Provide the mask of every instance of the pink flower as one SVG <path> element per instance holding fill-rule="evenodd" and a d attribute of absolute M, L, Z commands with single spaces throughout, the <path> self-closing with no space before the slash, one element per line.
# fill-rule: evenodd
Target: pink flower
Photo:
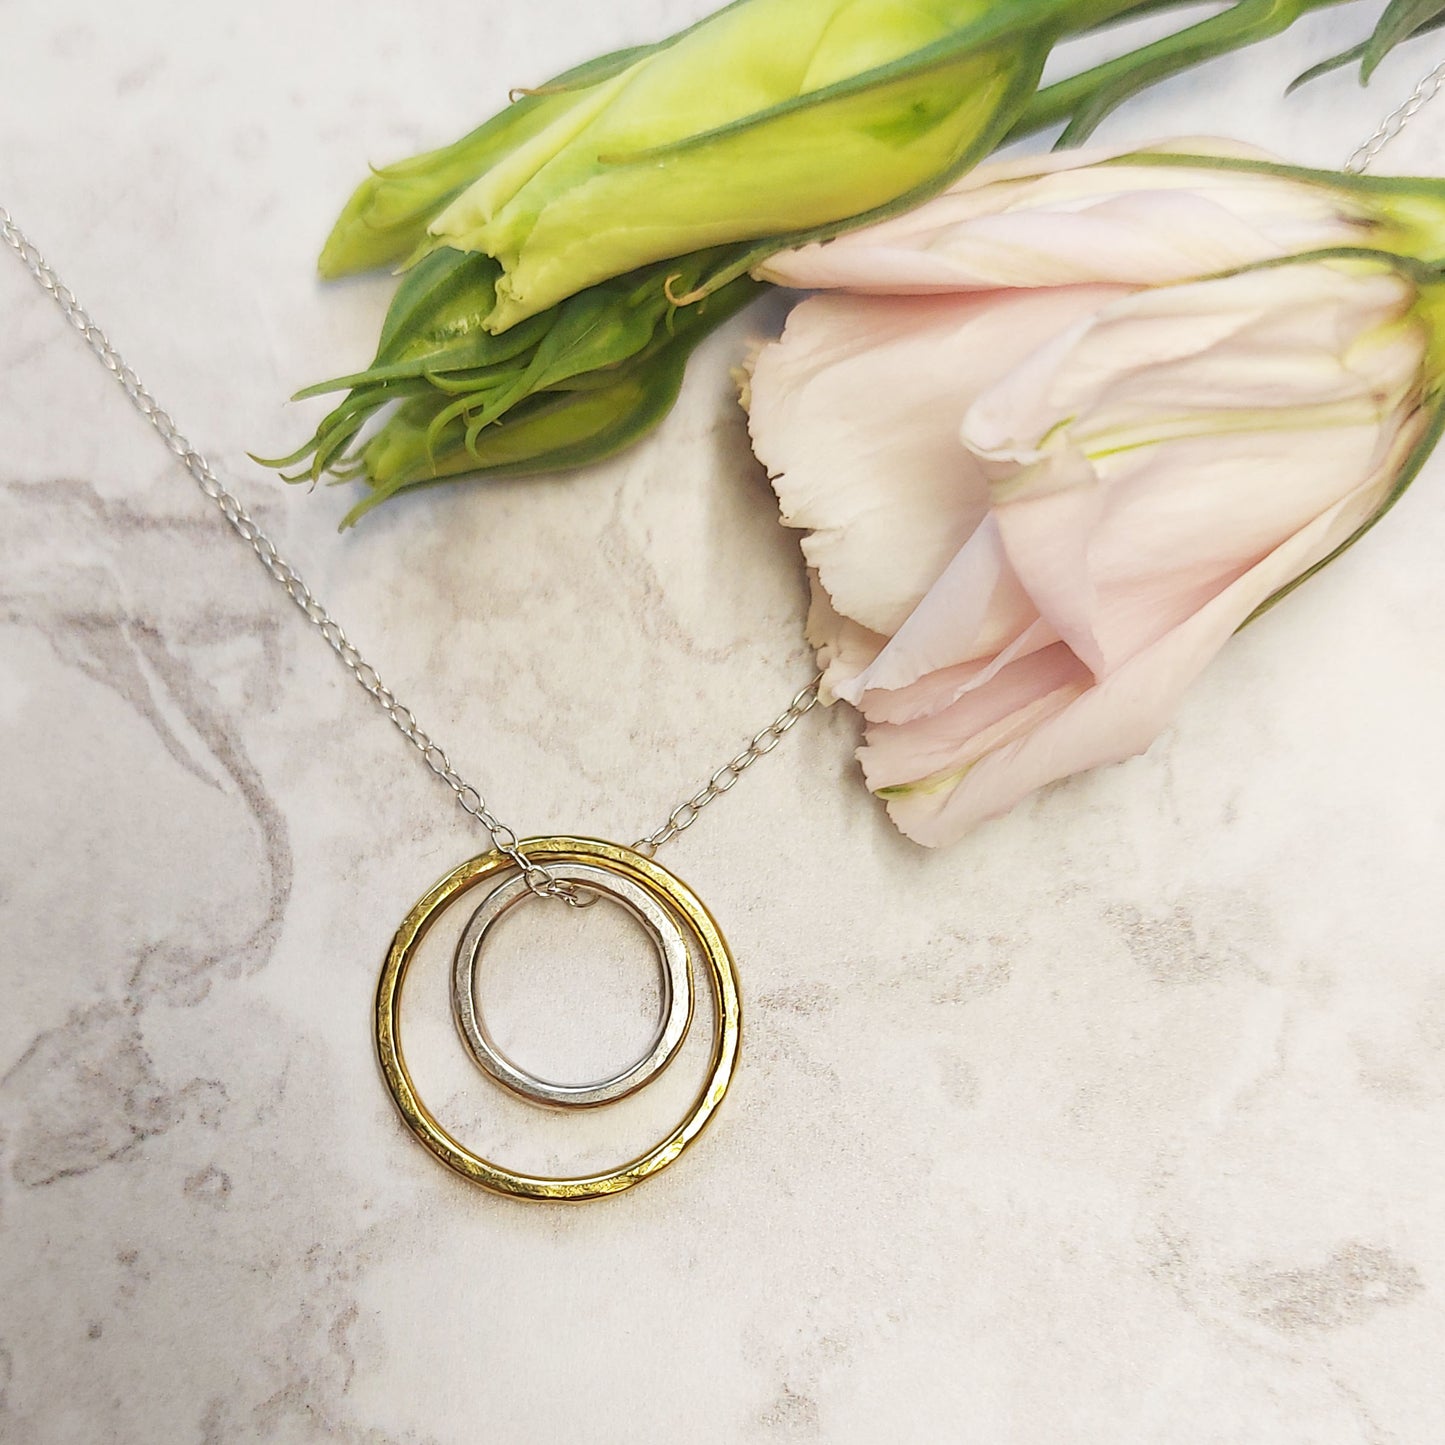
<path fill-rule="evenodd" d="M 984 167 L 909 216 L 772 259 L 763 274 L 796 287 L 847 289 L 803 301 L 754 365 L 748 406 L 755 449 L 773 477 L 786 523 L 801 528 L 815 590 L 809 626 L 829 695 L 855 705 L 867 720 L 863 773 L 906 835 L 929 846 L 947 843 L 1051 780 L 1144 751 L 1165 724 L 1186 686 L 1244 621 L 1355 538 L 1401 491 L 1433 442 L 1438 408 L 1432 312 L 1438 292 L 1413 255 L 1445 230 L 1445 204 L 1427 182 L 1380 183 L 1277 167 L 1215 142 L 1192 142 L 1192 155 L 1079 156 Z"/>

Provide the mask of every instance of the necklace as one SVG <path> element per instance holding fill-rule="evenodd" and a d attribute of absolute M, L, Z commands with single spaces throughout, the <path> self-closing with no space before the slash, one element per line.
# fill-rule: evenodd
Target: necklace
<path fill-rule="evenodd" d="M 740 1053 L 741 1015 L 736 967 L 723 935 L 707 909 L 687 885 L 654 860 L 657 850 L 694 824 L 703 810 L 732 787 L 818 703 L 819 677 L 800 690 L 781 713 L 651 833 L 628 847 L 571 836 L 523 838 L 494 814 L 478 789 L 455 770 L 447 753 L 417 722 L 277 549 L 176 426 L 10 215 L 0 206 L 0 238 L 13 250 L 235 532 L 328 644 L 336 656 L 451 793 L 456 803 L 485 829 L 493 847 L 457 867 L 423 896 L 402 922 L 383 965 L 374 1008 L 375 1042 L 384 1080 L 408 1129 L 434 1157 L 460 1175 L 496 1193 L 531 1200 L 587 1200 L 621 1192 L 668 1167 L 699 1136 L 725 1096 Z M 704 1084 L 679 1123 L 650 1149 L 614 1169 L 576 1177 L 543 1177 L 514 1171 L 474 1153 L 444 1129 L 417 1094 L 403 1054 L 400 1025 L 403 989 L 419 947 L 445 909 L 474 892 L 481 893 L 455 951 L 451 973 L 451 1010 L 463 1043 L 478 1066 L 496 1083 L 532 1103 L 558 1108 L 596 1107 L 626 1097 L 653 1080 L 674 1058 L 693 1020 L 693 969 L 702 966 L 712 994 L 713 1038 Z M 524 1070 L 497 1047 L 476 1004 L 476 974 L 490 931 L 508 911 L 530 900 L 548 900 L 583 910 L 602 898 L 614 901 L 642 924 L 657 954 L 661 981 L 661 1018 L 645 1052 L 623 1071 L 589 1084 L 558 1084 Z M 1444 63 L 1436 67 L 1351 155 L 1343 169 L 1362 173 L 1445 84 Z"/>
<path fill-rule="evenodd" d="M 586 1200 L 623 1191 L 674 1162 L 702 1131 L 726 1092 L 738 1059 L 741 1013 L 735 964 L 717 924 L 692 890 L 653 859 L 657 850 L 692 826 L 706 808 L 729 790 L 818 703 L 818 677 L 797 692 L 784 710 L 650 833 L 629 847 L 568 835 L 524 839 L 490 809 L 480 791 L 457 772 L 444 748 L 423 729 L 235 497 L 222 485 L 207 459 L 190 443 L 7 211 L 0 206 L 0 238 L 15 252 L 237 535 L 325 640 L 342 664 L 447 788 L 460 808 L 484 827 L 493 848 L 461 864 L 433 887 L 405 918 L 386 957 L 377 991 L 374 1019 L 376 1047 L 385 1082 L 408 1128 L 435 1157 L 462 1176 L 499 1194 L 535 1200 Z M 704 966 L 713 997 L 713 1041 L 704 1085 L 680 1122 L 656 1145 L 616 1169 L 575 1177 L 540 1177 L 507 1169 L 466 1148 L 440 1124 L 418 1095 L 405 1061 L 400 1032 L 401 1004 L 408 971 L 424 938 L 448 906 L 477 889 L 486 893 L 462 934 L 452 973 L 453 1014 L 464 1043 L 478 1066 L 499 1084 L 532 1103 L 562 1108 L 590 1107 L 619 1100 L 650 1082 L 675 1056 L 692 1022 L 694 959 Z M 475 973 L 488 932 L 503 914 L 528 899 L 552 900 L 580 910 L 601 898 L 611 898 L 641 923 L 657 949 L 662 985 L 662 1018 L 644 1055 L 618 1074 L 583 1086 L 553 1083 L 522 1069 L 498 1050 L 475 1005 Z"/>

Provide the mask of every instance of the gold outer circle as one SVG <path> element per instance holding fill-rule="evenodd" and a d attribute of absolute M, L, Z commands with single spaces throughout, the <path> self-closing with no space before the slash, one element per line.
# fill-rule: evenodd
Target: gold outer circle
<path fill-rule="evenodd" d="M 737 1064 L 741 1033 L 741 1013 L 735 964 L 719 928 L 697 896 L 669 871 L 634 850 L 598 840 L 557 836 L 524 840 L 520 850 L 539 861 L 590 862 L 637 883 L 673 912 L 698 943 L 714 998 L 713 1046 L 706 1081 L 683 1119 L 666 1137 L 639 1156 L 612 1170 L 576 1177 L 539 1177 L 509 1170 L 470 1151 L 444 1129 L 419 1098 L 406 1065 L 400 1038 L 401 997 L 408 970 L 424 937 L 444 908 L 461 894 L 516 865 L 497 850 L 466 861 L 435 885 L 412 909 L 397 932 L 380 976 L 375 1004 L 375 1032 L 378 1056 L 386 1084 L 406 1125 L 426 1149 L 453 1171 L 495 1193 L 530 1200 L 584 1201 L 622 1192 L 669 1166 L 697 1138 L 724 1097 Z"/>

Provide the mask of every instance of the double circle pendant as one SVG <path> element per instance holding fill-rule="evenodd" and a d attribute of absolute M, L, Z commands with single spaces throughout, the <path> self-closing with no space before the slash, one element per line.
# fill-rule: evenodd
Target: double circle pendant
<path fill-rule="evenodd" d="M 456 1173 L 496 1193 L 532 1200 L 580 1201 L 618 1193 L 661 1171 L 679 1157 L 703 1129 L 725 1095 L 736 1065 L 740 1039 L 740 1008 L 735 966 L 721 931 L 697 896 L 669 871 L 632 849 L 590 839 L 550 837 L 524 841 L 522 851 L 557 878 L 620 904 L 642 924 L 657 950 L 662 982 L 662 1017 L 648 1049 L 632 1066 L 609 1078 L 586 1084 L 561 1084 L 538 1078 L 506 1057 L 495 1044 L 475 1003 L 475 975 L 489 932 L 508 911 L 533 895 L 507 855 L 495 851 L 462 863 L 421 899 L 399 928 L 380 976 L 375 1009 L 376 1044 L 385 1081 L 406 1125 L 427 1150 Z M 693 1010 L 692 965 L 702 963 L 713 997 L 713 1035 L 711 1057 L 703 1086 L 680 1123 L 664 1138 L 636 1158 L 610 1171 L 573 1177 L 541 1177 L 510 1170 L 468 1149 L 444 1129 L 417 1095 L 402 1052 L 400 1016 L 403 989 L 418 948 L 443 911 L 464 894 L 492 884 L 467 923 L 455 953 L 451 977 L 452 1013 L 472 1058 L 496 1082 L 531 1102 L 562 1108 L 593 1107 L 618 1100 L 647 1085 L 673 1060 L 687 1033 Z"/>

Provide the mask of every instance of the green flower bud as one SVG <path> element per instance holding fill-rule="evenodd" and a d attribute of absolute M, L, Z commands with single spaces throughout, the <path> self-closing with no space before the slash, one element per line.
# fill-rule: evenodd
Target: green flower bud
<path fill-rule="evenodd" d="M 486 252 L 504 267 L 489 328 L 499 331 L 597 281 L 662 258 L 764 234 L 789 234 L 866 211 L 986 152 L 997 139 L 997 122 L 1033 91 L 1048 46 L 1033 29 L 985 47 L 944 45 L 998 7 L 986 0 L 749 0 L 728 8 L 678 41 L 577 95 L 571 107 L 473 183 L 429 227 L 434 243 Z"/>
<path fill-rule="evenodd" d="M 1151 0 L 738 0 L 662 44 L 601 58 L 540 87 L 455 145 L 379 171 L 358 190 L 329 238 L 320 266 L 328 276 L 400 258 L 411 241 L 413 260 L 441 246 L 490 254 L 502 267 L 486 328 L 497 333 L 593 284 L 666 258 L 735 243 L 766 240 L 765 252 L 924 198 L 967 169 L 1026 120 L 1044 61 L 1057 40 L 1155 5 Z M 1197 61 L 1285 28 L 1299 15 L 1338 0 L 1239 0 L 1229 10 L 1067 83 L 1030 124 L 1071 116 L 1074 139 L 1132 91 Z M 745 253 L 708 285 L 721 283 L 758 257 Z"/>

